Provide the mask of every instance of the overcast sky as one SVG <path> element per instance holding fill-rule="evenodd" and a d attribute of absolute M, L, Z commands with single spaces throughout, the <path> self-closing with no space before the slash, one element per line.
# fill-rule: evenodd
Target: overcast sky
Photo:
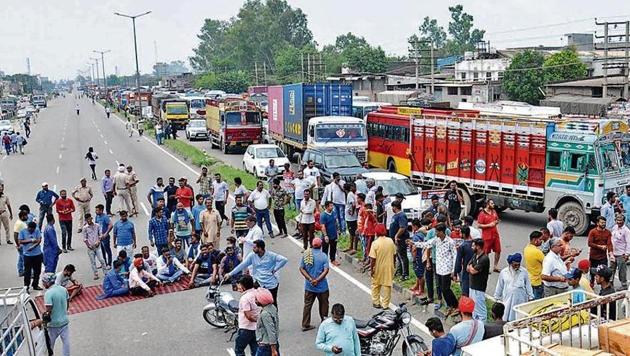
<path fill-rule="evenodd" d="M 151 71 L 156 59 L 156 46 L 158 61 L 187 60 L 197 43 L 197 36 L 205 18 L 227 19 L 236 14 L 243 1 L 231 0 L 136 0 L 132 1 L 116 0 L 2 0 L 0 15 L 0 70 L 10 74 L 26 72 L 26 57 L 30 58 L 32 72 L 48 76 L 55 79 L 75 77 L 78 69 L 87 70 L 89 58 L 96 55 L 93 50 L 111 49 L 112 53 L 106 54 L 106 74 L 113 73 L 116 65 L 120 74 L 134 73 L 133 42 L 131 20 L 112 15 L 115 11 L 131 14 L 152 10 L 151 14 L 139 19 L 137 23 L 140 69 L 143 73 Z M 486 30 L 493 47 L 500 48 L 541 44 L 560 45 L 563 33 L 595 31 L 594 17 L 617 21 L 630 19 L 630 0 L 590 0 L 454 0 L 287 0 L 294 7 L 299 7 L 307 14 L 309 25 L 317 42 L 321 45 L 333 42 L 338 34 L 350 32 L 363 36 L 372 44 L 381 45 L 388 53 L 405 54 L 407 50 L 406 38 L 415 31 L 424 16 L 436 17 L 447 30 L 449 15 L 448 6 L 461 3 L 466 11 L 474 16 L 476 26 Z M 513 31 L 532 27 L 537 28 L 520 31 Z"/>

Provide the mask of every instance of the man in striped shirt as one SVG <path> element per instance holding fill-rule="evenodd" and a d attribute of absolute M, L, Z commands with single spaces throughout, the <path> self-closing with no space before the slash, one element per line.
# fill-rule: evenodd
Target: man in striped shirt
<path fill-rule="evenodd" d="M 236 206 L 232 208 L 231 231 L 235 234 L 237 238 L 247 235 L 249 230 L 247 226 L 246 221 L 247 217 L 255 214 L 252 208 L 243 204 L 243 198 L 240 194 L 235 197 Z"/>

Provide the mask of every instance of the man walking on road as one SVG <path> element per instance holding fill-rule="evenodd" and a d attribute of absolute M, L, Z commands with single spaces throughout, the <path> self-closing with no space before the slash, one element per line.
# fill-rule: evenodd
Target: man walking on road
<path fill-rule="evenodd" d="M 322 322 L 328 317 L 329 298 L 329 292 L 328 283 L 326 277 L 329 271 L 329 264 L 327 256 L 321 251 L 322 243 L 321 239 L 315 238 L 312 244 L 312 248 L 304 252 L 301 261 L 299 271 L 305 279 L 304 304 L 302 322 L 302 331 L 306 331 L 314 329 L 311 323 L 311 310 L 315 300 L 318 299 L 319 315 Z"/>
<path fill-rule="evenodd" d="M 63 356 L 70 356 L 70 337 L 68 313 L 69 300 L 68 291 L 62 286 L 55 284 L 56 276 L 54 273 L 46 273 L 42 279 L 42 283 L 47 290 L 44 295 L 44 302 L 46 310 L 42 317 L 45 323 L 46 328 L 50 337 L 51 349 L 53 349 L 58 337 L 61 337 L 63 348 Z"/>
<path fill-rule="evenodd" d="M 9 198 L 4 192 L 4 185 L 0 183 L 0 222 L 5 232 L 6 244 L 12 244 L 10 233 L 10 225 L 13 218 L 13 214 L 12 209 Z"/>
<path fill-rule="evenodd" d="M 234 268 L 234 270 L 226 274 L 226 278 L 244 271 L 244 269 L 250 266 L 252 267 L 251 275 L 263 288 L 267 289 L 272 293 L 274 300 L 274 305 L 277 305 L 278 300 L 277 298 L 279 283 L 277 273 L 280 269 L 284 267 L 288 261 L 286 257 L 267 250 L 265 248 L 265 242 L 262 240 L 256 240 L 254 244 L 253 252 L 246 256 L 240 264 Z"/>
<path fill-rule="evenodd" d="M 90 202 L 93 197 L 91 187 L 87 186 L 87 182 L 86 178 L 81 178 L 80 185 L 75 188 L 72 192 L 72 196 L 77 202 L 78 210 L 79 214 L 78 229 L 78 233 L 82 233 L 82 229 L 85 224 L 85 215 L 90 213 L 91 209 L 90 206 Z"/>
<path fill-rule="evenodd" d="M 355 322 L 353 318 L 345 315 L 345 307 L 341 304 L 333 304 L 331 312 L 332 316 L 321 323 L 316 338 L 316 348 L 324 352 L 326 356 L 361 356 L 360 342 Z"/>
<path fill-rule="evenodd" d="M 300 217 L 301 215 L 300 224 L 302 231 L 303 249 L 306 250 L 314 238 L 314 232 L 315 220 L 314 215 L 316 208 L 316 201 L 310 197 L 310 190 L 306 189 L 303 193 L 304 198 L 300 204 Z"/>
<path fill-rule="evenodd" d="M 42 185 L 42 190 L 39 191 L 36 196 L 36 202 L 40 205 L 39 209 L 39 213 L 38 222 L 37 226 L 42 227 L 42 223 L 46 215 L 47 214 L 52 213 L 52 207 L 54 203 L 59 197 L 56 193 L 48 189 L 48 183 L 44 182 Z"/>
<path fill-rule="evenodd" d="M 139 181 L 136 174 L 131 165 L 126 167 L 127 173 L 127 184 L 129 195 L 133 208 L 133 210 L 130 216 L 137 216 L 138 214 L 139 204 L 137 196 L 137 185 Z"/>
<path fill-rule="evenodd" d="M 104 261 L 100 245 L 101 228 L 96 222 L 95 224 L 90 213 L 86 213 L 85 216 L 86 223 L 83 228 L 83 240 L 87 247 L 87 253 L 90 260 L 91 266 L 94 276 L 94 280 L 99 279 L 98 269 L 96 265 L 96 260 L 97 258 L 103 271 L 104 277 L 107 269 L 105 259 Z"/>
<path fill-rule="evenodd" d="M 72 200 L 67 198 L 67 194 L 65 189 L 60 190 L 61 197 L 55 201 L 55 207 L 58 214 L 59 225 L 60 225 L 62 236 L 62 248 L 64 253 L 67 253 L 68 250 L 72 251 L 73 249 L 71 244 L 72 242 L 72 220 L 73 222 L 72 214 L 75 210 L 74 204 Z"/>
<path fill-rule="evenodd" d="M 370 259 L 370 275 L 372 279 L 372 303 L 374 308 L 381 309 L 389 307 L 391 296 L 391 290 L 395 268 L 396 247 L 394 241 L 387 236 L 387 232 L 384 225 L 380 224 L 376 226 L 375 232 L 377 237 L 372 244 L 369 255 Z"/>
<path fill-rule="evenodd" d="M 105 209 L 108 216 L 113 216 L 111 209 L 112 202 L 114 197 L 114 181 L 111 176 L 111 172 L 108 168 L 104 172 L 104 176 L 101 183 L 101 189 L 105 199 Z"/>
<path fill-rule="evenodd" d="M 217 211 L 218 211 L 222 219 L 229 225 L 229 218 L 225 214 L 225 205 L 229 198 L 229 189 L 228 184 L 224 181 L 222 181 L 221 175 L 217 173 L 215 176 L 215 182 L 212 183 L 212 193 Z"/>
<path fill-rule="evenodd" d="M 494 252 L 494 261 L 493 272 L 500 272 L 498 265 L 500 260 L 501 248 L 500 238 L 497 226 L 499 222 L 498 214 L 495 209 L 495 205 L 493 199 L 488 199 L 485 203 L 484 207 L 478 215 L 478 226 L 482 231 L 482 238 L 484 241 L 485 254 L 489 256 L 490 252 Z"/>
<path fill-rule="evenodd" d="M 127 212 L 132 211 L 131 201 L 130 200 L 129 187 L 127 186 L 128 176 L 125 172 L 125 168 L 123 164 L 120 164 L 118 168 L 118 172 L 114 175 L 113 180 L 114 182 L 113 187 L 114 195 L 118 197 L 118 211 L 119 213 L 123 211 Z"/>
<path fill-rule="evenodd" d="M 114 224 L 113 233 L 113 239 L 114 247 L 119 252 L 123 249 L 127 254 L 127 256 L 132 256 L 134 255 L 133 251 L 136 247 L 136 237 L 134 224 L 128 220 L 128 215 L 127 211 L 122 210 L 119 214 L 121 219 Z"/>

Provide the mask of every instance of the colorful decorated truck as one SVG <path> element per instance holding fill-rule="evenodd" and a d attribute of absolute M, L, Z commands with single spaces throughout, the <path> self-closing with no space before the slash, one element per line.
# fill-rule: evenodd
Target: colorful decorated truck
<path fill-rule="evenodd" d="M 262 135 L 262 131 L 261 110 L 256 106 L 254 102 L 239 98 L 228 98 L 220 100 L 207 100 L 206 105 L 206 120 L 212 148 L 219 147 L 225 154 L 234 148 L 238 148 L 243 149 L 252 144 L 261 143 Z"/>
<path fill-rule="evenodd" d="M 630 136 L 627 123 L 617 120 L 600 120 L 585 118 L 552 118 L 520 117 L 516 115 L 481 115 L 477 117 L 466 117 L 444 110 L 423 111 L 412 116 L 410 130 L 411 180 L 418 186 L 430 188 L 443 188 L 452 180 L 457 181 L 465 200 L 466 213 L 477 211 L 478 203 L 491 198 L 501 210 L 509 208 L 542 213 L 546 208 L 558 208 L 559 217 L 566 225 L 574 227 L 579 235 L 585 233 L 591 221 L 597 217 L 608 191 L 622 192 L 625 186 L 630 184 Z"/>

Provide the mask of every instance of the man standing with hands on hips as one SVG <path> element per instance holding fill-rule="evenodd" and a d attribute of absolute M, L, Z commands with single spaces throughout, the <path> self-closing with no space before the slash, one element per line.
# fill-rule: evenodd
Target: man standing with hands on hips
<path fill-rule="evenodd" d="M 92 192 L 91 187 L 87 186 L 87 182 L 86 178 L 81 178 L 80 185 L 76 187 L 72 192 L 72 196 L 77 202 L 79 214 L 78 228 L 77 232 L 81 234 L 84 224 L 85 226 L 85 215 L 90 213 L 90 202 L 93 196 Z"/>
<path fill-rule="evenodd" d="M 478 226 L 482 231 L 482 238 L 484 242 L 484 253 L 489 256 L 490 252 L 494 252 L 494 261 L 493 272 L 500 272 L 499 265 L 501 250 L 500 238 L 497 226 L 499 223 L 498 215 L 495 208 L 495 204 L 492 199 L 488 199 L 485 203 L 484 207 L 480 212 L 478 216 Z"/>

